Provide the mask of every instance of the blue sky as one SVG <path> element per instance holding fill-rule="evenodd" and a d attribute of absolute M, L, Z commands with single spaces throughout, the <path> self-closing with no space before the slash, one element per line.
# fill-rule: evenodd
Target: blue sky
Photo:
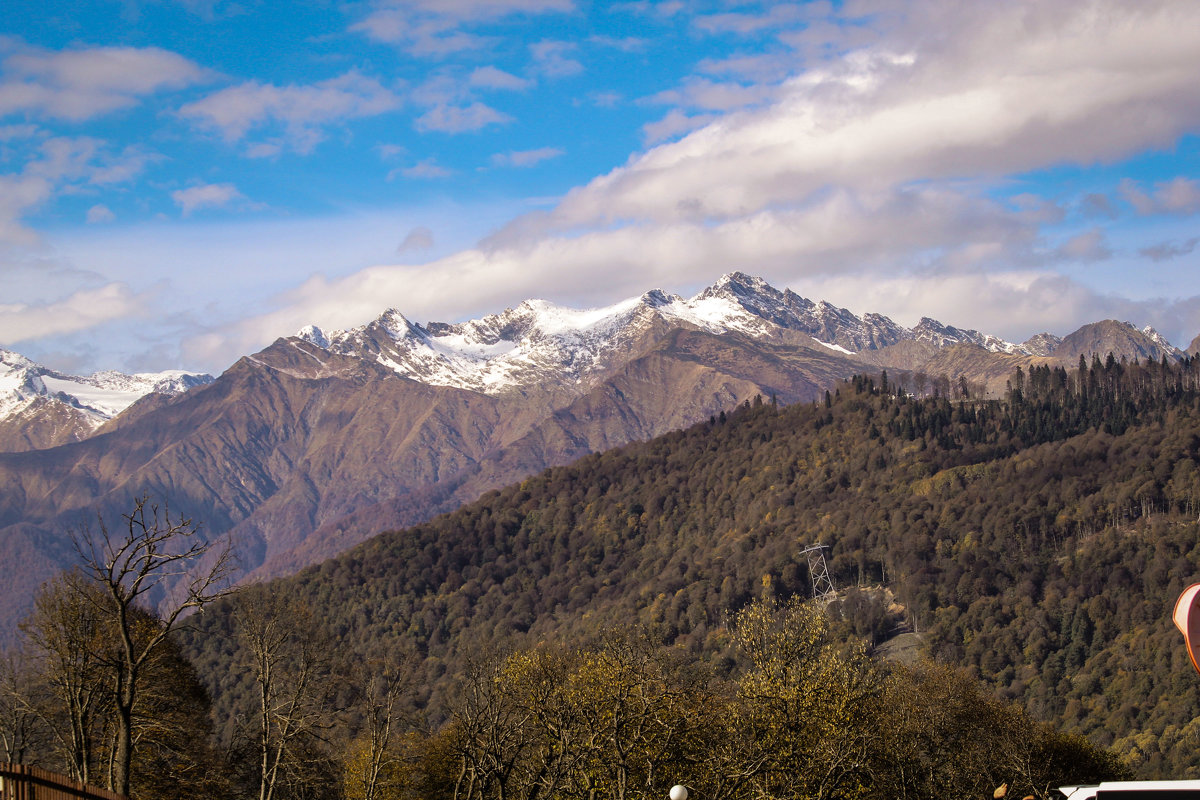
<path fill-rule="evenodd" d="M 533 295 L 574 306 L 603 305 L 657 287 L 687 295 L 736 268 L 860 313 L 879 311 L 911 326 L 923 315 L 1017 340 L 1109 317 L 1153 325 L 1182 347 L 1200 332 L 1200 3 L 1147 0 L 1060 2 L 585 2 L 581 0 L 387 0 L 269 3 L 175 0 L 37 3 L 9 0 L 0 41 L 0 345 L 66 370 L 191 368 L 213 371 L 311 322 L 327 328 L 352 327 L 394 306 L 416 321 L 461 319 L 505 308 Z"/>

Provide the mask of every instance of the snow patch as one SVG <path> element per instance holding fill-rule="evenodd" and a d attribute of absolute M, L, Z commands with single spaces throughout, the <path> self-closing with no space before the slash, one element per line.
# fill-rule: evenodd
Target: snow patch
<path fill-rule="evenodd" d="M 836 344 L 825 342 L 814 338 L 814 341 L 818 344 L 835 351 L 850 355 L 856 355 L 855 352 Z"/>

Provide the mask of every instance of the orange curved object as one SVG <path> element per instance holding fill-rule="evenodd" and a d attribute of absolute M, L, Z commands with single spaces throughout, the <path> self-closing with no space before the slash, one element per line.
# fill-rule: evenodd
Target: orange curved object
<path fill-rule="evenodd" d="M 1190 586 L 1184 590 L 1177 601 L 1173 614 L 1173 621 L 1184 637 L 1190 659 L 1195 669 L 1200 672 L 1200 620 L 1200 582 Z"/>

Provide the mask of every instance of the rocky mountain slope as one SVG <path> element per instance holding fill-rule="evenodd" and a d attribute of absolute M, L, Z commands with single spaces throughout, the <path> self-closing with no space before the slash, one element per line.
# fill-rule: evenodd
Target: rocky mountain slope
<path fill-rule="evenodd" d="M 23 558 L 28 568 L 13 576 L 0 597 L 0 631 L 9 632 L 39 583 L 72 558 L 65 532 L 100 514 L 113 521 L 143 492 L 164 499 L 202 524 L 209 538 L 229 537 L 240 555 L 240 577 L 278 575 L 335 554 L 385 528 L 414 524 L 552 465 L 695 423 L 761 395 L 784 404 L 813 400 L 847 376 L 885 368 L 917 394 L 952 393 L 960 383 L 999 390 L 1014 367 L 1052 361 L 1083 346 L 1104 347 L 1104 339 L 1091 335 L 1078 344 L 1043 336 L 1022 345 L 928 320 L 909 330 L 878 314 L 862 316 L 775 289 L 758 279 L 734 272 L 689 300 L 656 290 L 609 308 L 577 311 L 534 300 L 473 322 L 417 325 L 393 309 L 355 330 L 326 333 L 312 326 L 242 359 L 213 382 L 172 397 L 151 394 L 84 440 L 47 449 L 0 453 L 0 560 Z M 1118 333 L 1156 359 L 1165 351 L 1147 334 L 1120 323 L 1104 324 L 1101 334 Z"/>

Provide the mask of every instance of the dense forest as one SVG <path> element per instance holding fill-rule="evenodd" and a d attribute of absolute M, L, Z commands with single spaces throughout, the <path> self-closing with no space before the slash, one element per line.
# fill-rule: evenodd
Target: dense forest
<path fill-rule="evenodd" d="M 795 797 L 922 796 L 1004 780 L 1042 797 L 1059 775 L 1016 775 L 1010 739 L 1027 744 L 1024 761 L 1095 774 L 1200 778 L 1200 685 L 1168 616 L 1177 594 L 1200 575 L 1200 361 L 1131 363 L 1110 359 L 1014 374 L 1004 400 L 974 399 L 968 386 L 904 386 L 886 374 L 852 379 L 814 404 L 780 407 L 766 398 L 679 432 L 555 468 L 415 528 L 384 534 L 335 560 L 212 604 L 192 619 L 181 649 L 212 697 L 214 750 L 242 754 L 241 786 L 253 786 L 274 752 L 291 788 L 339 784 L 330 760 L 329 708 L 341 709 L 339 763 L 355 763 L 377 777 L 387 772 L 373 755 L 380 730 L 403 730 L 404 756 L 389 760 L 394 790 L 425 796 L 661 796 L 672 780 L 660 768 L 723 764 L 697 728 L 665 742 L 647 734 L 700 719 L 731 726 L 719 742 L 745 745 L 738 787 L 714 772 L 693 779 L 718 797 L 756 791 Z M 621 681 L 598 678 L 613 658 L 642 677 L 626 698 L 709 697 L 691 712 L 647 711 L 638 769 L 605 778 L 564 756 L 583 733 L 566 725 L 538 728 L 527 693 L 537 691 L 546 703 L 601 703 L 584 689 L 615 691 Z M 756 661 L 745 621 L 766 617 L 778 635 L 800 620 L 821 657 L 804 664 L 849 665 L 831 685 L 865 687 L 824 706 L 794 686 L 780 696 L 754 690 L 768 661 Z M 769 730 L 796 730 L 806 707 L 825 728 L 778 747 L 851 747 L 823 753 L 839 778 L 829 785 L 779 783 L 779 767 L 750 745 Z M 917 632 L 927 658 L 964 671 L 885 665 L 867 655 L 898 629 Z M 824 544 L 841 598 L 818 611 L 792 602 L 812 593 L 802 549 Z M 296 709 L 287 741 L 271 739 L 263 707 Z M 951 778 L 946 753 L 967 753 L 967 740 L 983 754 Z M 1127 766 L 1116 767 L 1074 734 L 1113 750 Z M 528 774 L 529 763 L 560 764 L 558 776 Z M 270 694 L 298 684 L 315 688 L 303 698 Z M 888 764 L 852 757 L 884 747 Z M 584 747 L 569 758 L 612 760 Z M 856 752 L 852 743 L 867 735 L 883 738 Z M 765 721 L 768 706 L 794 722 Z M 901 751 L 897 741 L 922 741 L 916 752 Z"/>
<path fill-rule="evenodd" d="M 414 654 L 426 705 L 437 719 L 468 657 L 499 647 L 520 646 L 636 621 L 705 659 L 722 659 L 721 630 L 730 615 L 758 596 L 808 596 L 810 575 L 798 551 L 814 542 L 828 545 L 833 578 L 840 587 L 888 587 L 906 608 L 905 621 L 923 637 L 926 655 L 969 671 L 1040 718 L 1115 748 L 1141 776 L 1200 776 L 1195 719 L 1200 713 L 1200 688 L 1168 617 L 1175 598 L 1200 572 L 1196 525 L 1200 502 L 1200 361 L 1131 363 L 1095 359 L 1074 370 L 1042 368 L 1014 375 L 1003 401 L 950 398 L 944 390 L 923 398 L 884 375 L 856 378 L 815 404 L 779 408 L 766 399 L 680 432 L 598 455 L 535 476 L 425 525 L 389 534 L 277 585 L 276 590 L 304 600 L 328 636 L 369 659 L 403 647 Z M 190 646 L 201 674 L 228 675 L 228 614 L 206 613 Z M 886 633 L 887 611 L 875 592 L 853 592 L 854 631 L 878 638 Z M 249 681 L 239 688 L 222 685 L 218 706 L 249 694 Z"/>

